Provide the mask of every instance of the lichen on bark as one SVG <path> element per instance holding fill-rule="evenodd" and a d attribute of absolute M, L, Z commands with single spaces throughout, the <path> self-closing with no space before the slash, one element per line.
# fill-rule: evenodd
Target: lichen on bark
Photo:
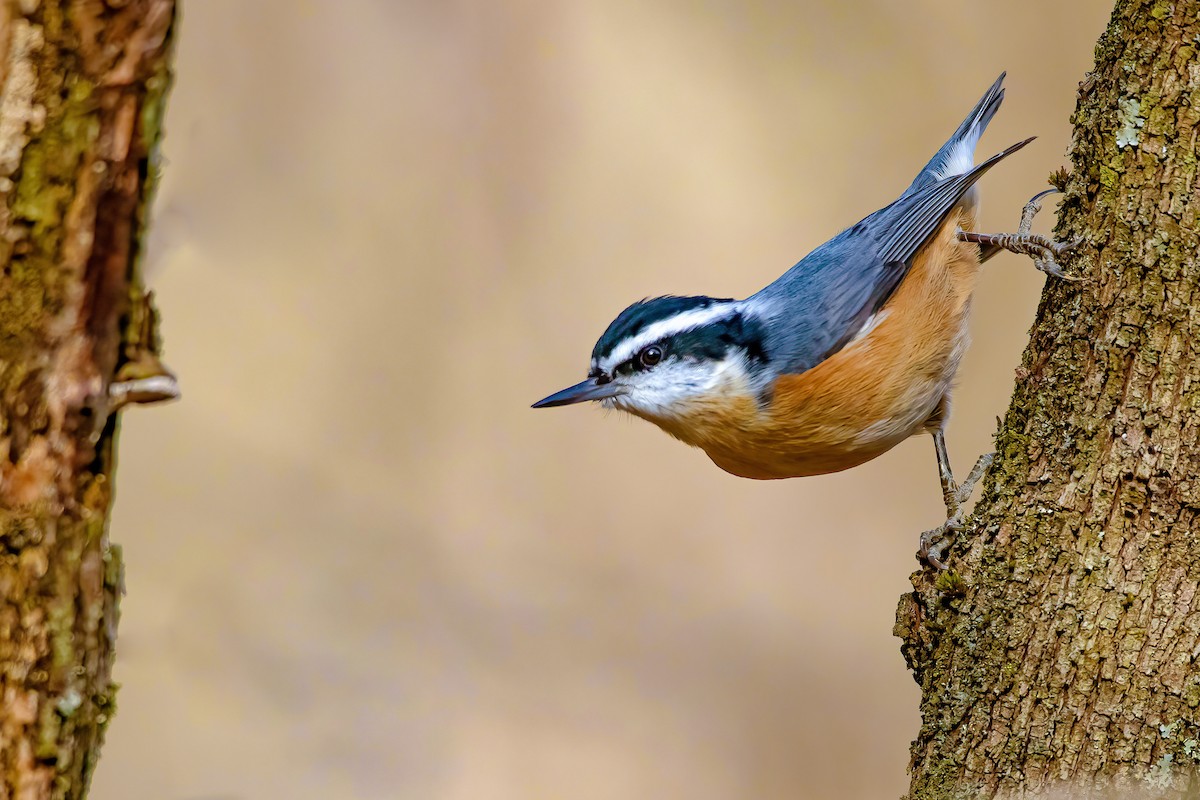
<path fill-rule="evenodd" d="M 996 436 L 997 457 L 968 530 L 949 559 L 956 591 L 924 571 L 913 575 L 914 592 L 900 599 L 896 635 L 922 692 L 920 733 L 912 746 L 910 799 L 1011 797 L 1096 792 L 1143 797 L 1185 797 L 1200 791 L 1200 596 L 1200 311 L 1200 192 L 1195 178 L 1200 121 L 1200 0 L 1120 0 L 1097 47 L 1095 69 L 1081 82 L 1057 234 L 1063 240 L 1085 239 L 1068 264 L 1086 282 L 1047 282 L 1009 409 Z"/>
<path fill-rule="evenodd" d="M 107 541 L 117 423 L 109 387 L 134 350 L 135 335 L 153 315 L 144 302 L 137 262 L 168 79 L 174 0 L 43 0 L 39 2 L 0 2 L 0 374 L 0 797 L 77 798 L 85 794 L 117 692 L 111 676 L 122 574 L 120 550 Z"/>

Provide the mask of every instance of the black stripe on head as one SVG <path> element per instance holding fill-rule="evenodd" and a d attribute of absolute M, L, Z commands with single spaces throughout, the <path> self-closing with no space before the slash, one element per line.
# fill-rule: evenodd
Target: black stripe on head
<path fill-rule="evenodd" d="M 764 344 L 764 330 L 761 322 L 740 312 L 732 312 L 730 315 L 649 343 L 630 358 L 612 367 L 612 375 L 624 375 L 654 369 L 658 363 L 672 360 L 717 362 L 726 360 L 735 349 L 746 354 L 750 371 L 756 372 L 768 363 L 769 359 Z M 657 352 L 654 362 L 647 362 L 643 356 L 652 348 Z M 593 369 L 594 377 L 612 378 Z"/>
<path fill-rule="evenodd" d="M 729 299 L 718 299 L 702 296 L 683 297 L 675 296 L 664 296 L 636 302 L 623 311 L 609 326 L 597 342 L 592 354 L 593 361 L 598 361 L 608 357 L 621 342 L 637 335 L 649 325 L 685 312 L 705 308 L 717 303 L 731 302 Z"/>
<path fill-rule="evenodd" d="M 696 360 L 722 360 L 728 356 L 731 349 L 739 349 L 745 351 L 752 366 L 766 364 L 769 360 L 764 347 L 762 323 L 739 312 L 728 317 L 676 335 L 667 339 L 664 348 L 667 355 Z"/>

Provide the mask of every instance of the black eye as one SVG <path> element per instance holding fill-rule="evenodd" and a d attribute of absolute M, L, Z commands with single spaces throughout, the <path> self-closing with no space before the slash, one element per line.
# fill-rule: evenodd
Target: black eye
<path fill-rule="evenodd" d="M 650 345 L 640 351 L 638 358 L 640 363 L 645 367 L 649 368 L 657 364 L 662 360 L 663 354 L 661 347 L 657 345 Z"/>

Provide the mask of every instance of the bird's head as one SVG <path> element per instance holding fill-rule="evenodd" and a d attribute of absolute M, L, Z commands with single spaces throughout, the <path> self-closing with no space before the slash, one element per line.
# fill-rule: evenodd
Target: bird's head
<path fill-rule="evenodd" d="M 594 347 L 587 379 L 535 403 L 534 408 L 553 407 L 597 399 L 606 407 L 620 409 L 654 421 L 673 421 L 684 417 L 697 401 L 730 391 L 750 392 L 762 387 L 768 358 L 764 349 L 761 322 L 746 310 L 746 301 L 697 297 L 666 296 L 633 303 L 609 325 Z"/>

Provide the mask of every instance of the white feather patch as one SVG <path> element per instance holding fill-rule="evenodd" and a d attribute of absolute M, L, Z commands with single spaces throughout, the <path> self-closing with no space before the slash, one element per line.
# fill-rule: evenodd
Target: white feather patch
<path fill-rule="evenodd" d="M 740 353 L 720 361 L 669 361 L 651 370 L 630 375 L 622 380 L 625 390 L 621 395 L 602 401 L 606 407 L 632 412 L 655 419 L 681 419 L 686 417 L 691 407 L 691 401 L 701 398 L 713 398 L 724 394 L 741 395 L 747 391 L 747 374 L 745 357 Z"/>
<path fill-rule="evenodd" d="M 945 164 L 938 172 L 938 178 L 942 179 L 967 173 L 974 167 L 974 153 L 978 140 L 978 135 L 964 137 L 949 151 Z"/>
<path fill-rule="evenodd" d="M 689 310 L 652 324 L 633 337 L 627 339 L 617 345 L 609 356 L 592 365 L 610 374 L 613 368 L 631 358 L 644 347 L 668 337 L 700 327 L 716 320 L 730 316 L 740 309 L 741 301 L 717 303 L 704 308 Z"/>
<path fill-rule="evenodd" d="M 885 309 L 869 317 L 864 324 L 851 340 L 845 345 L 848 347 L 857 343 L 869 336 L 877 327 L 890 314 L 889 310 Z"/>

